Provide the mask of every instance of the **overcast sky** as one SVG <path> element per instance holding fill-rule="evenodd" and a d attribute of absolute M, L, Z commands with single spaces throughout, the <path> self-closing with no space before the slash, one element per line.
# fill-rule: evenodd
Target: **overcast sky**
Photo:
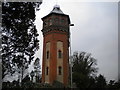
<path fill-rule="evenodd" d="M 71 23 L 75 24 L 74 25 L 74 26 L 70 28 L 71 34 L 72 48 L 72 52 L 77 51 L 84 51 L 92 54 L 93 57 L 97 59 L 98 69 L 99 67 L 98 73 L 103 75 L 105 76 L 107 80 L 114 79 L 116 80 L 118 77 L 118 3 L 116 2 L 80 2 L 83 0 L 76 0 L 74 3 L 73 0 L 44 0 L 40 7 L 40 11 L 36 12 L 36 23 L 37 29 L 39 33 L 40 46 L 40 50 L 36 53 L 36 56 L 40 58 L 42 62 L 42 58 L 43 38 L 41 30 L 42 30 L 42 22 L 41 18 L 48 14 L 52 10 L 54 5 L 57 3 L 60 7 L 63 12 L 64 13 L 70 16 Z M 83 1 L 87 1 L 89 0 L 85 0 Z M 108 1 L 112 1 L 114 0 L 110 0 Z M 106 0 L 101 0 L 104 1 Z M 93 1 L 95 0 L 91 0 Z"/>

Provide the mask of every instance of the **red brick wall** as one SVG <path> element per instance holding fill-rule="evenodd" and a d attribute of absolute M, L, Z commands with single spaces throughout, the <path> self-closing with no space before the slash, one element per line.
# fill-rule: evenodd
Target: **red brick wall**
<path fill-rule="evenodd" d="M 69 51 L 68 44 L 68 36 L 66 32 L 58 31 L 53 31 L 49 32 L 49 34 L 44 35 L 43 46 L 43 56 L 42 71 L 42 82 L 45 82 L 45 64 L 44 64 L 46 59 L 45 58 L 46 54 L 45 51 L 45 47 L 47 42 L 50 42 L 50 65 L 49 69 L 50 71 L 49 75 L 50 75 L 49 77 L 51 78 L 49 78 L 51 85 L 55 79 L 56 81 L 57 73 L 57 41 L 62 41 L 63 43 L 63 69 L 64 67 L 63 72 L 63 82 L 65 86 L 68 84 L 68 78 L 69 72 L 68 67 L 69 61 L 68 63 L 69 54 L 68 49 Z"/>

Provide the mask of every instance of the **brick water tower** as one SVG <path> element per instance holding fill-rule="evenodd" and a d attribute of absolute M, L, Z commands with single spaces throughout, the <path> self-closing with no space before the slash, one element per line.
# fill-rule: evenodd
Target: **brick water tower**
<path fill-rule="evenodd" d="M 51 84 L 55 81 L 58 81 L 64 84 L 65 86 L 68 85 L 69 68 L 69 33 L 70 35 L 69 29 L 70 21 L 69 16 L 63 13 L 58 5 L 55 5 L 52 11 L 47 15 L 42 18 L 43 23 L 43 27 L 42 31 L 43 35 L 43 53 L 42 70 L 42 81 L 43 83 L 47 83 Z"/>

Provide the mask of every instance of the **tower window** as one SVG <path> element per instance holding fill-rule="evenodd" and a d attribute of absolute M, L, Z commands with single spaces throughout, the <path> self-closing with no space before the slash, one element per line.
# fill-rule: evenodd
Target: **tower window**
<path fill-rule="evenodd" d="M 63 18 L 61 21 L 62 24 L 65 24 L 65 20 Z"/>
<path fill-rule="evenodd" d="M 49 59 L 49 51 L 47 51 L 47 59 Z"/>
<path fill-rule="evenodd" d="M 46 75 L 48 75 L 48 69 L 50 68 L 46 67 Z"/>
<path fill-rule="evenodd" d="M 49 22 L 50 24 L 48 25 L 52 25 L 52 19 L 50 19 Z"/>
<path fill-rule="evenodd" d="M 58 70 L 59 75 L 63 74 L 62 73 L 62 67 L 60 66 L 59 65 Z"/>
<path fill-rule="evenodd" d="M 58 58 L 62 58 L 62 53 L 60 49 L 58 52 Z"/>

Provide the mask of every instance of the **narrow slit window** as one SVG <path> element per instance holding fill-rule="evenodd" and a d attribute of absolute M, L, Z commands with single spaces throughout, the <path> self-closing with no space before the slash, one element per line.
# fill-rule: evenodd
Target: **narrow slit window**
<path fill-rule="evenodd" d="M 49 59 L 49 51 L 47 51 L 47 59 Z"/>
<path fill-rule="evenodd" d="M 48 75 L 48 69 L 50 68 L 46 67 L 46 75 Z"/>
<path fill-rule="evenodd" d="M 59 75 L 63 74 L 62 73 L 62 67 L 60 66 L 59 65 L 58 70 Z"/>
<path fill-rule="evenodd" d="M 52 25 L 52 19 L 49 20 L 49 25 Z"/>
<path fill-rule="evenodd" d="M 58 52 L 58 58 L 62 58 L 62 53 L 60 49 Z"/>

